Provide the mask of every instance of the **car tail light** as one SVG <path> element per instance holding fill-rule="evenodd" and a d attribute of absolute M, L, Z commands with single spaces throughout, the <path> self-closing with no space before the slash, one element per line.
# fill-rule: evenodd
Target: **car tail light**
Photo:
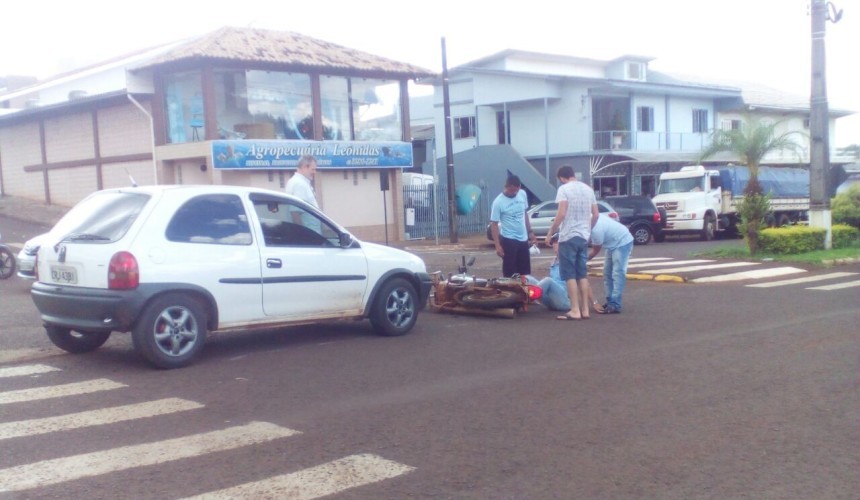
<path fill-rule="evenodd" d="M 533 285 L 527 285 L 526 288 L 528 293 L 528 297 L 529 301 L 535 301 L 541 298 L 542 294 L 542 290 L 539 286 Z"/>
<path fill-rule="evenodd" d="M 110 261 L 108 273 L 108 288 L 116 290 L 127 289 L 135 289 L 139 284 L 139 268 L 136 259 L 131 253 L 122 251 L 114 254 Z"/>
<path fill-rule="evenodd" d="M 653 215 L 652 219 L 654 223 L 658 223 L 658 225 L 661 221 L 661 216 L 659 212 L 655 212 Z"/>
<path fill-rule="evenodd" d="M 613 219 L 618 220 L 618 213 L 616 212 L 609 212 L 608 216 Z"/>

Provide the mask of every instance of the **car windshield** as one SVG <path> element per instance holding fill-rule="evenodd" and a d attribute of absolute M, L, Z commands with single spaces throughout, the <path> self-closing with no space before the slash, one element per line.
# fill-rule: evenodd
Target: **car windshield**
<path fill-rule="evenodd" d="M 86 241 L 115 241 L 123 236 L 151 197 L 139 192 L 100 192 L 86 198 L 70 210 L 52 229 L 51 234 L 59 240 Z"/>
<path fill-rule="evenodd" d="M 689 192 L 701 191 L 705 177 L 699 176 L 698 177 L 671 179 L 661 179 L 659 187 L 658 194 Z"/>

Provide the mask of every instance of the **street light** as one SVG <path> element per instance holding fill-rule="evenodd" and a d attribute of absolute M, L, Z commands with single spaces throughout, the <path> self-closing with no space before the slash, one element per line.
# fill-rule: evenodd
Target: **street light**
<path fill-rule="evenodd" d="M 811 0 L 811 29 L 812 49 L 810 115 L 810 225 L 814 227 L 822 227 L 826 230 L 825 249 L 832 248 L 830 202 L 827 191 L 827 180 L 829 176 L 829 118 L 826 88 L 825 39 L 826 21 L 837 22 L 841 19 L 842 9 L 837 10 L 833 3 L 825 0 Z"/>

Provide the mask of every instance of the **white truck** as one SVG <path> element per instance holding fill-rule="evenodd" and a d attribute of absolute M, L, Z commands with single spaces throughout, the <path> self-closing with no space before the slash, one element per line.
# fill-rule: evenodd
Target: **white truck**
<path fill-rule="evenodd" d="M 653 199 L 656 206 L 666 209 L 667 222 L 663 231 L 665 235 L 680 234 L 699 234 L 702 240 L 712 240 L 717 231 L 737 232 L 740 219 L 736 206 L 743 198 L 742 194 L 749 178 L 749 168 L 741 166 L 730 166 L 710 169 L 697 165 L 682 167 L 679 171 L 661 173 L 658 193 Z M 759 180 L 764 191 L 771 194 L 771 212 L 765 222 L 770 226 L 779 226 L 808 219 L 809 203 L 809 171 L 803 168 L 767 167 L 759 167 Z"/>

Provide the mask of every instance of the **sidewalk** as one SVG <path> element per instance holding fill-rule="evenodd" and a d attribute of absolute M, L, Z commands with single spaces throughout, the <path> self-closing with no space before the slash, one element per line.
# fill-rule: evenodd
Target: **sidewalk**
<path fill-rule="evenodd" d="M 25 222 L 30 222 L 46 226 L 52 226 L 71 208 L 58 205 L 49 205 L 25 198 L 10 196 L 2 196 L 0 199 L 0 216 L 6 217 Z"/>

